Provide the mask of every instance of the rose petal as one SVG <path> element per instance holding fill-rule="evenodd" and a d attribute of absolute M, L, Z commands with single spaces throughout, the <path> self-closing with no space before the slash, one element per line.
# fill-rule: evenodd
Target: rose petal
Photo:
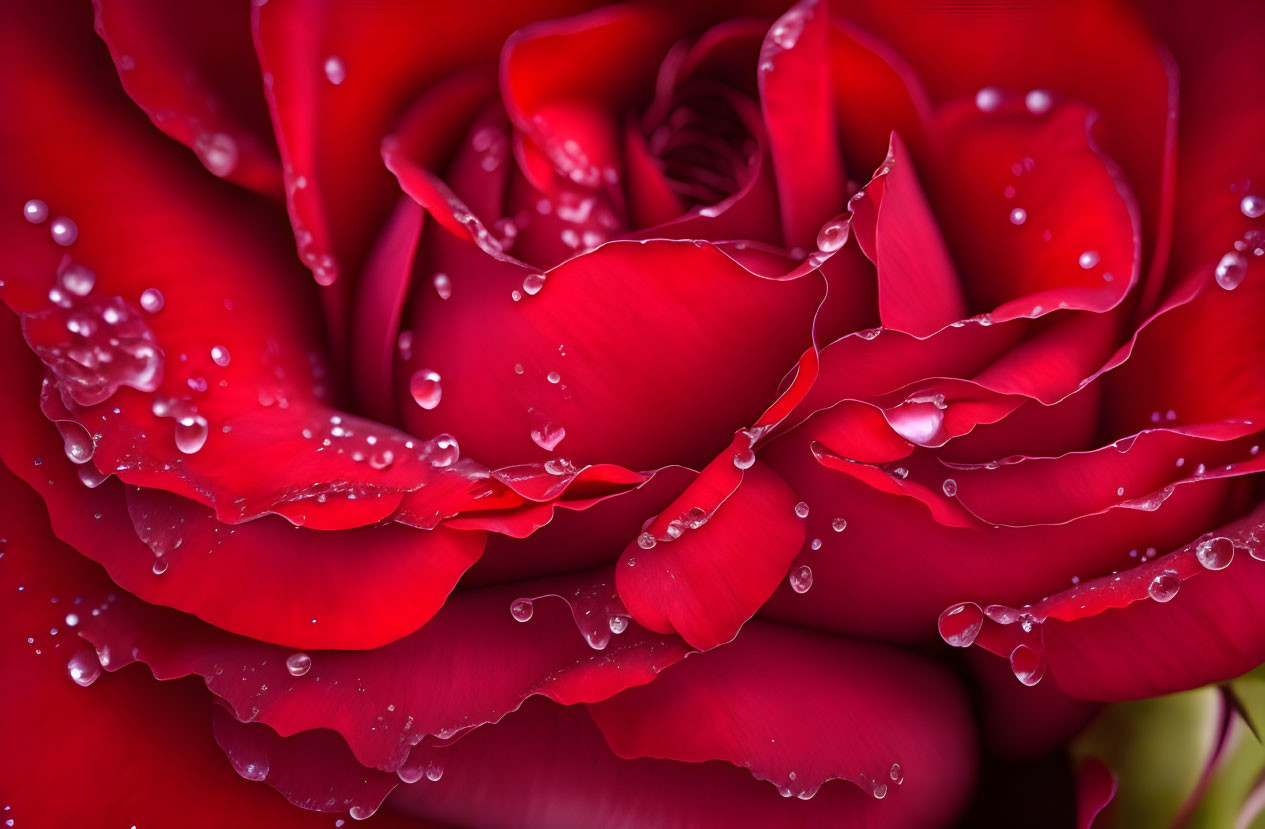
<path fill-rule="evenodd" d="M 1117 780 L 1107 765 L 1097 758 L 1090 757 L 1083 762 L 1077 773 L 1077 829 L 1092 829 L 1097 817 L 1113 800 L 1117 790 Z"/>
<path fill-rule="evenodd" d="M 734 643 L 687 661 L 665 673 L 656 682 L 588 707 L 615 753 L 626 758 L 650 757 L 697 763 L 720 759 L 748 770 L 752 776 L 798 796 L 811 796 L 828 780 L 848 780 L 884 803 L 884 817 L 892 825 L 939 826 L 962 805 L 973 781 L 973 733 L 961 693 L 950 679 L 929 665 L 894 651 L 769 624 L 751 623 Z"/>
<path fill-rule="evenodd" d="M 246 4 L 201 3 L 176 5 L 148 0 L 95 0 L 97 31 L 108 46 L 124 88 L 160 130 L 194 150 L 205 166 L 214 174 L 269 196 L 281 194 L 281 169 L 263 90 L 264 86 L 251 39 L 250 11 Z"/>
<path fill-rule="evenodd" d="M 735 453 L 745 450 L 750 443 L 741 438 L 704 469 L 696 480 L 654 520 L 647 523 L 645 533 L 658 540 L 648 548 L 645 535 L 630 539 L 615 572 L 618 592 L 636 620 L 653 631 L 679 634 L 695 648 L 708 649 L 731 640 L 742 626 L 774 592 L 803 541 L 803 523 L 794 512 L 796 496 L 776 474 L 759 462 L 743 471 L 735 467 Z"/>

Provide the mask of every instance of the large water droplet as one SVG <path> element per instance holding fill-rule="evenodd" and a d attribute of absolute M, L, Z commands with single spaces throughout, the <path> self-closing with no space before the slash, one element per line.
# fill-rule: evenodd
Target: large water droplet
<path fill-rule="evenodd" d="M 1247 258 L 1240 253 L 1233 251 L 1222 256 L 1215 269 L 1215 278 L 1218 285 L 1228 291 L 1234 290 L 1242 283 L 1247 271 Z"/>
<path fill-rule="evenodd" d="M 887 411 L 885 415 L 893 430 L 906 440 L 915 444 L 925 446 L 938 441 L 944 419 L 944 409 L 931 402 L 920 401 L 903 404 Z"/>
<path fill-rule="evenodd" d="M 534 273 L 525 277 L 522 286 L 523 292 L 530 296 L 537 294 L 544 286 L 547 277 L 544 274 Z"/>
<path fill-rule="evenodd" d="M 807 565 L 802 565 L 793 569 L 789 575 L 788 580 L 793 591 L 799 594 L 806 593 L 811 587 L 813 583 L 813 573 L 811 567 Z"/>
<path fill-rule="evenodd" d="M 943 481 L 942 486 L 942 490 L 945 495 L 950 498 L 955 497 L 958 491 L 958 486 L 956 480 L 949 478 Z"/>
<path fill-rule="evenodd" d="M 26 220 L 33 224 L 39 224 L 47 220 L 49 213 L 48 205 L 44 201 L 37 199 L 31 199 L 24 203 L 23 214 Z"/>
<path fill-rule="evenodd" d="M 50 226 L 50 235 L 55 243 L 62 246 L 68 246 L 72 244 L 76 241 L 79 231 L 76 223 L 72 220 L 66 217 L 59 217 L 54 219 Z"/>
<path fill-rule="evenodd" d="M 609 625 L 610 629 L 613 634 L 621 634 L 627 629 L 629 622 L 628 617 L 617 615 L 612 615 L 609 620 Z"/>
<path fill-rule="evenodd" d="M 975 97 L 975 103 L 978 109 L 985 112 L 990 112 L 994 111 L 1000 107 L 1002 98 L 1000 90 L 995 87 L 986 87 L 978 91 Z"/>
<path fill-rule="evenodd" d="M 347 74 L 347 70 L 345 62 L 341 57 L 335 56 L 328 56 L 324 63 L 324 72 L 325 76 L 330 83 L 335 85 L 339 85 L 345 81 Z"/>
<path fill-rule="evenodd" d="M 733 457 L 733 463 L 735 467 L 741 470 L 746 470 L 753 466 L 756 460 L 756 455 L 751 449 L 744 449 L 735 453 Z"/>
<path fill-rule="evenodd" d="M 442 468 L 450 466 L 458 461 L 460 456 L 460 450 L 457 441 L 452 435 L 442 434 L 432 440 L 429 455 L 429 459 L 432 466 Z"/>
<path fill-rule="evenodd" d="M 1196 545 L 1196 556 L 1200 564 L 1210 570 L 1222 570 L 1232 562 L 1235 550 L 1233 542 L 1228 538 L 1222 537 L 1202 538 Z"/>
<path fill-rule="evenodd" d="M 519 622 L 527 622 L 532 618 L 534 611 L 534 606 L 532 601 L 528 599 L 519 599 L 510 604 L 510 612 L 512 617 Z"/>
<path fill-rule="evenodd" d="M 68 676 L 80 687 L 87 687 L 93 684 L 99 677 L 101 673 L 101 664 L 94 654 L 80 653 L 71 657 L 67 665 Z"/>
<path fill-rule="evenodd" d="M 1022 208 L 1015 208 L 1011 210 L 1009 217 L 1011 223 L 1017 226 L 1025 223 L 1027 219 L 1027 212 Z"/>
<path fill-rule="evenodd" d="M 169 562 L 163 558 L 156 558 L 151 568 L 153 575 L 161 575 L 165 573 L 169 566 Z"/>
<path fill-rule="evenodd" d="M 841 517 L 837 517 L 832 520 L 831 525 L 833 530 L 838 533 L 843 532 L 847 526 L 847 522 L 845 518 Z"/>
<path fill-rule="evenodd" d="M 817 237 L 817 246 L 819 250 L 829 253 L 837 251 L 842 248 L 849 238 L 850 228 L 850 220 L 845 216 L 839 216 L 822 226 Z"/>
<path fill-rule="evenodd" d="M 429 369 L 421 369 L 414 372 L 410 381 L 410 392 L 417 405 L 426 410 L 432 410 L 438 406 L 442 397 L 441 379 L 438 373 Z"/>
<path fill-rule="evenodd" d="M 1258 218 L 1265 214 L 1265 197 L 1250 194 L 1244 196 L 1240 203 L 1240 209 L 1243 215 L 1249 218 Z"/>
<path fill-rule="evenodd" d="M 653 549 L 657 544 L 657 539 L 651 532 L 642 532 L 637 539 L 638 546 L 642 549 Z"/>
<path fill-rule="evenodd" d="M 290 655 L 286 658 L 285 663 L 288 672 L 295 677 L 300 677 L 306 674 L 310 670 L 312 663 L 311 657 L 307 654 L 302 652 L 297 652 Z"/>
<path fill-rule="evenodd" d="M 984 615 L 979 606 L 972 602 L 965 602 L 950 607 L 941 613 L 938 620 L 938 630 L 943 640 L 951 646 L 965 648 L 973 644 L 983 625 Z"/>
<path fill-rule="evenodd" d="M 1148 587 L 1148 593 L 1153 600 L 1163 603 L 1167 602 L 1176 596 L 1180 588 L 1181 581 L 1177 573 L 1172 570 L 1165 570 L 1153 578 Z"/>
<path fill-rule="evenodd" d="M 95 444 L 91 436 L 83 426 L 75 422 L 69 421 L 61 421 L 57 423 L 57 427 L 63 439 L 65 452 L 69 460 L 77 464 L 84 464 L 92 459 L 95 449 Z"/>
<path fill-rule="evenodd" d="M 794 507 L 794 512 L 797 517 L 802 518 L 807 518 L 810 512 L 809 506 L 806 502 L 800 501 Z"/>
<path fill-rule="evenodd" d="M 1046 663 L 1043 653 L 1027 645 L 1020 644 L 1010 653 L 1010 662 L 1012 670 L 1016 677 L 1023 685 L 1031 687 L 1040 682 L 1046 670 Z"/>
<path fill-rule="evenodd" d="M 224 177 L 231 175 L 236 168 L 238 163 L 239 151 L 235 140 L 229 135 L 222 133 L 202 133 L 195 138 L 194 147 L 196 153 L 206 168 L 215 176 Z"/>
<path fill-rule="evenodd" d="M 433 283 L 437 294 L 441 299 L 446 300 L 452 296 L 452 285 L 449 276 L 443 272 L 434 274 Z"/>
<path fill-rule="evenodd" d="M 1096 251 L 1090 250 L 1081 253 L 1078 259 L 1078 263 L 1081 268 L 1088 270 L 1098 264 L 1100 260 L 1100 254 Z"/>
<path fill-rule="evenodd" d="M 96 274 L 87 267 L 74 263 L 68 263 L 60 270 L 59 280 L 63 288 L 71 293 L 81 297 L 90 293 L 95 284 Z"/>
<path fill-rule="evenodd" d="M 1048 90 L 1040 89 L 1035 89 L 1028 92 L 1025 97 L 1025 105 L 1029 112 L 1036 115 L 1044 114 L 1049 111 L 1053 103 L 1052 95 Z"/>
<path fill-rule="evenodd" d="M 199 414 L 186 414 L 177 418 L 174 429 L 174 438 L 177 449 L 184 454 L 194 454 L 201 450 L 207 440 L 209 433 L 208 421 Z"/>
<path fill-rule="evenodd" d="M 530 435 L 533 442 L 538 446 L 546 451 L 551 451 L 566 437 L 566 431 L 564 427 L 550 422 L 545 422 L 531 430 Z"/>
<path fill-rule="evenodd" d="M 212 347 L 210 351 L 210 355 L 213 362 L 220 367 L 224 367 L 229 365 L 231 357 L 227 348 L 218 345 Z"/>
<path fill-rule="evenodd" d="M 903 770 L 899 763 L 893 763 L 889 771 L 889 778 L 894 782 L 898 784 L 903 783 Z"/>
<path fill-rule="evenodd" d="M 160 290 L 151 288 L 143 291 L 140 297 L 140 304 L 143 309 L 151 314 L 155 314 L 162 310 L 165 304 L 165 300 L 164 296 Z"/>

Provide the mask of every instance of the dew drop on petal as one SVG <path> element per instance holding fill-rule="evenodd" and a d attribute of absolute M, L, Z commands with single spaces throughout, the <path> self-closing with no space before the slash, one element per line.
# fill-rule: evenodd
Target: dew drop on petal
<path fill-rule="evenodd" d="M 843 532 L 847 526 L 847 522 L 845 518 L 841 517 L 837 517 L 832 520 L 831 527 L 837 533 Z"/>
<path fill-rule="evenodd" d="M 231 359 L 228 349 L 222 346 L 213 346 L 210 352 L 211 358 L 214 363 L 219 366 L 224 367 L 228 365 Z"/>
<path fill-rule="evenodd" d="M 810 549 L 814 550 L 814 551 L 822 549 L 823 543 L 820 538 L 813 538 L 810 543 Z"/>
<path fill-rule="evenodd" d="M 1201 539 L 1196 545 L 1196 556 L 1200 564 L 1208 570 L 1222 570 L 1232 562 L 1234 555 L 1234 544 L 1229 538 L 1221 537 Z"/>
<path fill-rule="evenodd" d="M 1040 89 L 1035 89 L 1028 92 L 1025 97 L 1025 106 L 1030 113 L 1037 115 L 1043 114 L 1049 111 L 1052 106 L 1053 102 L 1052 96 L 1048 90 Z"/>
<path fill-rule="evenodd" d="M 72 656 L 68 662 L 67 671 L 71 680 L 81 687 L 87 687 L 91 685 L 99 678 L 101 671 L 101 664 L 94 654 L 81 653 Z"/>
<path fill-rule="evenodd" d="M 161 575 L 167 571 L 169 564 L 170 563 L 163 558 L 159 557 L 155 559 L 151 569 L 154 575 Z"/>
<path fill-rule="evenodd" d="M 995 87 L 987 87 L 978 91 L 975 97 L 975 103 L 978 109 L 985 112 L 991 112 L 996 110 L 1001 104 L 1001 92 Z"/>
<path fill-rule="evenodd" d="M 793 569 L 788 578 L 789 583 L 793 591 L 799 594 L 805 593 L 811 588 L 813 581 L 813 573 L 811 569 L 808 565 L 802 565 Z"/>
<path fill-rule="evenodd" d="M 1100 260 L 1100 256 L 1097 251 L 1089 250 L 1081 253 L 1078 259 L 1078 263 L 1081 268 L 1088 270 L 1098 264 Z"/>
<path fill-rule="evenodd" d="M 207 169 L 214 175 L 218 177 L 224 177 L 232 174 L 237 167 L 239 154 L 237 144 L 231 136 L 223 133 L 203 133 L 195 137 L 194 148 L 197 155 Z"/>
<path fill-rule="evenodd" d="M 613 634 L 621 634 L 627 629 L 629 622 L 628 616 L 614 615 L 609 618 L 609 628 Z"/>
<path fill-rule="evenodd" d="M 440 299 L 446 300 L 452 296 L 452 286 L 450 278 L 447 273 L 436 273 L 433 278 L 433 282 L 436 292 Z"/>
<path fill-rule="evenodd" d="M 550 422 L 546 422 L 530 430 L 530 437 L 535 444 L 546 451 L 551 451 L 566 437 L 566 431 L 564 427 Z"/>
<path fill-rule="evenodd" d="M 950 607 L 941 613 L 938 620 L 938 630 L 942 639 L 950 646 L 964 648 L 973 644 L 983 625 L 984 615 L 979 606 L 972 602 L 965 602 Z"/>
<path fill-rule="evenodd" d="M 157 313 L 163 309 L 165 302 L 164 296 L 160 290 L 151 288 L 143 291 L 140 297 L 140 304 L 143 309 L 149 313 L 153 314 Z"/>
<path fill-rule="evenodd" d="M 457 441 L 452 435 L 442 434 L 433 439 L 430 460 L 431 465 L 438 468 L 442 468 L 450 466 L 458 461 L 460 456 L 460 449 Z"/>
<path fill-rule="evenodd" d="M 1162 603 L 1168 602 L 1176 596 L 1180 588 L 1181 581 L 1176 572 L 1172 570 L 1165 570 L 1155 576 L 1148 586 L 1148 593 L 1153 600 Z"/>
<path fill-rule="evenodd" d="M 306 674 L 310 670 L 312 662 L 311 658 L 308 654 L 301 652 L 296 652 L 288 656 L 285 661 L 287 671 L 294 677 L 300 677 Z"/>
<path fill-rule="evenodd" d="M 82 297 L 90 293 L 95 284 L 96 275 L 93 271 L 79 264 L 69 263 L 58 273 L 61 286 L 71 293 Z"/>
<path fill-rule="evenodd" d="M 957 482 L 951 478 L 943 480 L 942 489 L 944 495 L 951 498 L 956 496 L 958 489 Z"/>
<path fill-rule="evenodd" d="M 339 85 L 345 81 L 347 74 L 347 70 L 345 62 L 341 57 L 335 56 L 328 56 L 325 61 L 323 68 L 326 79 L 332 84 Z"/>
<path fill-rule="evenodd" d="M 26 220 L 33 224 L 39 224 L 47 220 L 49 213 L 48 205 L 43 201 L 39 199 L 31 199 L 24 203 L 23 214 Z"/>
<path fill-rule="evenodd" d="M 741 470 L 745 470 L 750 468 L 754 465 L 756 458 L 755 452 L 749 449 L 744 449 L 735 453 L 733 457 L 733 463 L 735 467 Z"/>
<path fill-rule="evenodd" d="M 177 418 L 174 429 L 174 436 L 176 445 L 179 451 L 185 454 L 194 454 L 201 450 L 210 434 L 207 420 L 200 415 L 191 414 Z"/>
<path fill-rule="evenodd" d="M 512 617 L 519 622 L 527 622 L 532 618 L 534 611 L 533 601 L 526 599 L 519 599 L 510 604 L 510 612 Z"/>
<path fill-rule="evenodd" d="M 438 373 L 429 369 L 419 369 L 413 373 L 410 382 L 410 392 L 417 405 L 426 410 L 432 410 L 438 406 L 442 397 L 441 379 Z"/>
<path fill-rule="evenodd" d="M 94 489 L 100 485 L 111 476 L 101 472 L 94 466 L 90 464 L 85 464 L 78 467 L 78 476 L 81 482 L 86 488 Z"/>
<path fill-rule="evenodd" d="M 653 549 L 657 544 L 657 539 L 651 532 L 644 532 L 639 535 L 637 540 L 638 546 L 642 549 Z"/>
<path fill-rule="evenodd" d="M 534 273 L 525 277 L 522 286 L 523 292 L 529 296 L 535 296 L 543 287 L 547 278 L 544 274 Z"/>
<path fill-rule="evenodd" d="M 889 774 L 889 778 L 894 782 L 898 784 L 903 783 L 903 770 L 899 763 L 895 763 L 890 767 Z"/>
<path fill-rule="evenodd" d="M 817 246 L 820 251 L 831 253 L 840 250 L 847 241 L 850 233 L 850 221 L 845 217 L 836 217 L 821 227 L 817 239 Z"/>
<path fill-rule="evenodd" d="M 1016 677 L 1023 685 L 1031 687 L 1039 683 L 1046 671 L 1046 663 L 1043 653 L 1025 644 L 1020 644 L 1010 653 L 1010 662 L 1012 670 Z"/>
<path fill-rule="evenodd" d="M 794 512 L 797 517 L 802 518 L 807 518 L 810 511 L 809 505 L 805 502 L 801 501 L 794 506 Z"/>
<path fill-rule="evenodd" d="M 76 464 L 84 464 L 92 459 L 95 449 L 95 443 L 86 429 L 81 425 L 72 421 L 57 422 L 57 427 L 63 440 L 64 448 L 67 458 Z"/>
<path fill-rule="evenodd" d="M 875 783 L 872 788 L 872 793 L 875 799 L 879 799 L 880 800 L 884 798 L 888 792 L 888 787 L 886 783 Z"/>
<path fill-rule="evenodd" d="M 1025 223 L 1027 219 L 1027 212 L 1022 208 L 1015 208 L 1010 211 L 1009 219 L 1011 223 L 1017 226 Z"/>
<path fill-rule="evenodd" d="M 1222 256 L 1215 269 L 1215 278 L 1218 285 L 1228 291 L 1234 290 L 1242 283 L 1247 271 L 1247 261 L 1243 254 L 1233 251 Z"/>
<path fill-rule="evenodd" d="M 59 217 L 54 219 L 50 226 L 50 235 L 55 243 L 62 246 L 68 246 L 72 244 L 76 241 L 78 234 L 78 228 L 76 223 L 72 220 L 66 217 Z"/>
<path fill-rule="evenodd" d="M 1240 203 L 1240 209 L 1243 215 L 1249 218 L 1258 218 L 1265 214 L 1265 197 L 1250 194 L 1244 196 Z"/>
<path fill-rule="evenodd" d="M 552 371 L 547 374 L 546 379 L 550 384 L 557 384 L 560 382 L 561 378 L 559 373 L 555 371 Z"/>

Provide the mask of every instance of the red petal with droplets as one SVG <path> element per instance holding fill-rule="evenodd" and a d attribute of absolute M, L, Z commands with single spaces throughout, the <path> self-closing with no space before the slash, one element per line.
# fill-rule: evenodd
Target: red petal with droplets
<path fill-rule="evenodd" d="M 265 85 L 254 54 L 249 7 L 244 3 L 215 3 L 174 4 L 151 0 L 95 0 L 97 31 L 106 42 L 125 89 L 160 129 L 193 150 L 212 173 L 267 195 L 281 195 L 281 169 L 263 90 Z"/>
<path fill-rule="evenodd" d="M 636 620 L 653 631 L 679 634 L 695 648 L 708 649 L 729 641 L 776 589 L 803 540 L 803 522 L 794 512 L 796 496 L 780 477 L 761 462 L 742 471 L 735 467 L 735 453 L 744 450 L 749 442 L 741 437 L 706 468 L 678 498 L 646 526 L 646 532 L 658 540 L 647 550 L 641 538 L 630 538 L 616 570 L 618 592 Z"/>
<path fill-rule="evenodd" d="M 686 661 L 663 674 L 656 682 L 588 707 L 615 753 L 626 758 L 652 757 L 695 763 L 723 759 L 790 794 L 811 796 L 829 780 L 847 780 L 882 803 L 884 816 L 891 826 L 939 826 L 961 806 L 973 783 L 973 730 L 961 691 L 950 678 L 928 664 L 893 650 L 762 623 L 751 623 L 734 643 Z"/>

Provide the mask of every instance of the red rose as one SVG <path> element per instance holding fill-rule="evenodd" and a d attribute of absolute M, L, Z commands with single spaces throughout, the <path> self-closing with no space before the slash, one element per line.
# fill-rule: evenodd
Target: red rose
<path fill-rule="evenodd" d="M 323 826 L 372 815 L 381 826 L 929 826 L 1088 825 L 1115 789 L 1109 769 L 1091 761 L 1075 786 L 1063 748 L 1102 702 L 1155 696 L 1232 678 L 1265 661 L 1265 528 L 1258 452 L 1265 420 L 1265 155 L 1265 17 L 1259 4 L 895 5 L 883 2 L 695 4 L 316 2 L 196 3 L 96 0 L 68 2 L 9 3 L 0 32 L 4 85 L 2 400 L 4 754 L 0 769 L 7 826 Z"/>

